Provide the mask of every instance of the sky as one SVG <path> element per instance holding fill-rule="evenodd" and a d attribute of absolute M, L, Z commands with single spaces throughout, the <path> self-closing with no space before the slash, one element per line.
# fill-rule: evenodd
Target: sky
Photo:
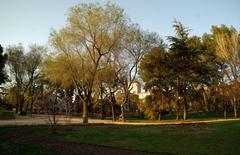
<path fill-rule="evenodd" d="M 103 5 L 109 1 L 115 3 L 123 8 L 128 17 L 131 18 L 132 22 L 137 23 L 141 26 L 142 29 L 158 33 L 164 40 L 167 36 L 174 35 L 174 31 L 172 25 L 173 20 L 175 19 L 183 23 L 183 25 L 191 29 L 190 34 L 199 36 L 206 32 L 209 33 L 212 25 L 219 25 L 223 24 L 235 27 L 239 32 L 240 28 L 240 0 L 107 0 L 49 0 L 0 0 L 0 44 L 4 47 L 20 43 L 27 48 L 30 44 L 48 45 L 48 40 L 51 29 L 58 30 L 66 25 L 67 16 L 69 12 L 69 8 L 80 3 L 98 2 Z"/>

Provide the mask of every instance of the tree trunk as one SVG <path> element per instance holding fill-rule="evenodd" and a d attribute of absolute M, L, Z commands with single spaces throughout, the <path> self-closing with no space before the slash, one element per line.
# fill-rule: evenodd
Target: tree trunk
<path fill-rule="evenodd" d="M 24 98 L 21 94 L 20 96 L 20 111 L 21 115 L 23 112 Z"/>
<path fill-rule="evenodd" d="M 121 104 L 121 112 L 122 118 L 122 122 L 126 122 L 126 117 L 125 104 L 123 104 L 125 105 Z"/>
<path fill-rule="evenodd" d="M 113 121 L 116 121 L 115 108 L 115 104 L 113 102 L 111 105 L 112 117 Z"/>
<path fill-rule="evenodd" d="M 238 118 L 238 114 L 236 106 L 234 108 L 234 118 Z"/>
<path fill-rule="evenodd" d="M 180 118 L 179 114 L 176 114 L 176 120 L 179 120 Z"/>
<path fill-rule="evenodd" d="M 30 108 L 30 114 L 32 117 L 33 105 L 33 101 L 31 101 Z"/>
<path fill-rule="evenodd" d="M 234 118 L 237 118 L 238 117 L 237 106 L 237 102 L 235 96 L 233 99 L 233 106 L 234 114 Z"/>
<path fill-rule="evenodd" d="M 116 102 L 114 94 L 114 92 L 111 92 L 110 96 L 111 104 L 112 118 L 113 121 L 116 121 L 115 108 Z"/>
<path fill-rule="evenodd" d="M 179 116 L 180 111 L 179 104 L 179 98 L 176 105 L 176 120 L 179 120 L 180 118 L 180 114 Z"/>
<path fill-rule="evenodd" d="M 16 114 L 18 114 L 19 102 L 19 97 L 17 96 L 16 111 Z"/>
<path fill-rule="evenodd" d="M 104 120 L 106 115 L 105 114 L 105 104 L 103 104 L 102 107 L 102 112 L 101 119 Z"/>
<path fill-rule="evenodd" d="M 162 110 L 159 110 L 158 116 L 158 120 L 161 121 L 162 119 Z"/>
<path fill-rule="evenodd" d="M 84 101 L 83 104 L 83 123 L 88 123 L 88 102 Z"/>
<path fill-rule="evenodd" d="M 177 96 L 176 109 L 176 120 L 179 120 L 180 118 L 179 114 L 180 104 L 180 91 L 179 87 L 180 83 L 179 78 L 177 78 Z"/>
<path fill-rule="evenodd" d="M 228 118 L 227 117 L 227 106 L 225 102 L 224 104 L 224 119 Z"/>
<path fill-rule="evenodd" d="M 183 120 L 187 120 L 188 118 L 188 105 L 184 96 L 184 103 L 183 116 Z"/>
<path fill-rule="evenodd" d="M 25 109 L 26 115 L 28 112 L 29 107 L 28 109 L 29 106 L 29 103 L 28 101 L 26 106 Z"/>

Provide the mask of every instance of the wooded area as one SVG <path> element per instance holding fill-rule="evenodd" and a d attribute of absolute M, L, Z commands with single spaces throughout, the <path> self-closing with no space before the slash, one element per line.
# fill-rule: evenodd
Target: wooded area
<path fill-rule="evenodd" d="M 211 27 L 211 33 L 206 33 L 201 36 L 189 35 L 190 29 L 186 27 L 180 22 L 175 20 L 172 25 L 176 35 L 166 37 L 167 42 L 156 33 L 143 30 L 138 24 L 132 22 L 120 7 L 114 4 L 108 3 L 104 6 L 97 4 L 80 4 L 71 8 L 65 26 L 59 30 L 52 30 L 49 39 L 50 48 L 40 45 L 33 45 L 26 51 L 21 44 L 0 48 L 1 108 L 10 110 L 15 109 L 16 114 L 25 115 L 39 114 L 60 115 L 81 115 L 84 123 L 88 123 L 88 117 L 104 119 L 111 116 L 113 121 L 120 120 L 124 122 L 129 118 L 133 117 L 163 120 L 165 114 L 176 115 L 176 119 L 188 120 L 188 113 L 203 112 L 213 112 L 221 113 L 225 119 L 228 113 L 232 113 L 234 117 L 238 118 L 240 95 L 239 79 L 240 73 L 240 34 L 236 28 L 223 25 Z M 132 84 L 137 81 L 144 86 L 145 91 L 149 93 L 144 99 L 140 99 L 136 94 L 132 93 Z"/>

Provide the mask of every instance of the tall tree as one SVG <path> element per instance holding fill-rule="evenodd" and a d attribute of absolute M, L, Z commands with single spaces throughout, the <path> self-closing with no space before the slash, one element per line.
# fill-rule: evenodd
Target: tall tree
<path fill-rule="evenodd" d="M 237 92 L 239 91 L 238 89 L 239 81 L 240 73 L 239 75 L 240 69 L 240 35 L 234 27 L 229 28 L 224 25 L 220 26 L 222 27 L 213 26 L 212 29 L 213 35 L 216 42 L 216 53 L 220 60 L 227 66 L 226 71 L 226 73 L 227 83 L 231 82 L 231 89 L 232 93 L 231 98 L 233 105 L 235 119 L 238 115 L 238 101 L 239 96 Z"/>
<path fill-rule="evenodd" d="M 12 81 L 11 82 L 13 91 L 10 92 L 15 92 L 16 98 L 16 112 L 20 111 L 20 113 L 23 113 L 24 107 L 24 103 L 25 103 L 27 99 L 32 98 L 31 101 L 30 105 L 32 106 L 35 89 L 37 85 L 37 83 L 36 83 L 39 78 L 40 65 L 42 60 L 42 56 L 46 50 L 43 46 L 38 46 L 36 45 L 30 46 L 30 51 L 27 53 L 24 52 L 24 49 L 22 45 L 17 45 L 19 46 L 10 46 L 6 49 L 9 56 L 8 63 L 9 68 L 10 70 L 10 74 L 9 76 Z M 25 109 L 25 113 L 28 108 L 28 104 Z"/>
<path fill-rule="evenodd" d="M 145 87 L 144 87 L 146 90 L 151 92 L 151 95 L 146 98 L 146 102 L 141 103 L 147 106 L 145 107 L 146 114 L 156 113 L 157 110 L 159 114 L 159 119 L 162 119 L 162 111 L 163 111 L 165 107 L 169 107 L 169 110 L 171 110 L 171 99 L 172 101 L 174 95 L 173 84 L 171 76 L 172 76 L 170 71 L 168 67 L 169 60 L 168 55 L 164 47 L 157 47 L 159 48 L 154 48 L 149 52 L 145 55 L 140 64 L 140 71 L 139 73 L 141 78 L 145 83 Z M 150 110 L 147 109 L 150 108 Z"/>
<path fill-rule="evenodd" d="M 6 63 L 8 55 L 7 57 L 7 54 L 4 54 L 3 52 L 3 48 L 0 44 L 0 85 L 6 81 L 7 77 L 6 72 L 4 72 L 5 63 Z"/>
<path fill-rule="evenodd" d="M 132 25 L 128 26 L 126 34 L 122 43 L 122 48 L 123 52 L 122 53 L 123 57 L 122 64 L 125 64 L 125 69 L 121 71 L 120 80 L 122 86 L 124 97 L 124 103 L 123 101 L 121 105 L 121 109 L 122 121 L 125 122 L 126 120 L 126 112 L 125 110 L 128 105 L 130 100 L 129 95 L 130 97 L 130 92 L 132 88 L 132 84 L 136 78 L 138 72 L 139 64 L 145 54 L 155 47 L 161 46 L 163 41 L 159 37 L 156 33 L 153 33 L 141 30 L 139 26 L 137 25 Z"/>
<path fill-rule="evenodd" d="M 83 123 L 88 123 L 88 106 L 92 104 L 93 88 L 94 84 L 96 80 L 96 76 L 98 72 L 101 68 L 101 62 L 104 58 L 111 59 L 111 55 L 116 51 L 115 49 L 119 47 L 119 43 L 121 40 L 125 30 L 125 25 L 126 21 L 127 21 L 122 9 L 115 5 L 108 3 L 103 7 L 98 4 L 80 4 L 75 6 L 70 9 L 70 13 L 68 19 L 68 25 L 64 28 L 57 32 L 53 32 L 51 35 L 51 40 L 53 46 L 59 54 L 63 54 L 69 59 L 77 59 L 79 63 L 78 67 L 74 68 L 71 64 L 69 69 L 70 73 L 69 75 L 74 84 L 78 91 L 80 98 L 83 103 Z"/>
<path fill-rule="evenodd" d="M 26 113 L 27 112 L 29 108 L 29 103 L 30 105 L 30 111 L 32 115 L 33 105 L 33 104 L 36 99 L 39 95 L 39 90 L 41 89 L 41 85 L 42 79 L 40 76 L 41 64 L 44 58 L 47 51 L 46 47 L 37 45 L 33 45 L 29 47 L 29 52 L 25 54 L 25 58 L 26 62 L 25 67 L 26 72 L 25 74 L 26 78 L 25 87 L 25 95 L 27 103 L 25 109 Z"/>
<path fill-rule="evenodd" d="M 25 60 L 24 53 L 24 49 L 22 45 L 17 45 L 19 46 L 10 46 L 6 49 L 9 57 L 8 60 L 8 65 L 10 69 L 10 77 L 13 83 L 14 92 L 16 96 L 16 113 L 18 113 L 19 109 L 21 114 L 23 110 L 23 106 L 24 98 L 23 91 L 24 79 L 25 71 L 24 67 L 26 62 Z"/>
<path fill-rule="evenodd" d="M 176 82 L 176 89 L 178 102 L 182 103 L 183 109 L 183 119 L 186 120 L 188 112 L 188 99 L 187 94 L 191 94 L 189 92 L 195 89 L 198 85 L 207 83 L 209 76 L 209 69 L 204 58 L 204 52 L 202 44 L 199 38 L 195 36 L 189 37 L 188 32 L 189 30 L 183 26 L 180 22 L 174 21 L 173 27 L 175 28 L 176 36 L 171 36 L 167 38 L 171 42 L 169 50 L 169 57 L 171 62 L 169 66 L 171 69 L 174 77 Z"/>

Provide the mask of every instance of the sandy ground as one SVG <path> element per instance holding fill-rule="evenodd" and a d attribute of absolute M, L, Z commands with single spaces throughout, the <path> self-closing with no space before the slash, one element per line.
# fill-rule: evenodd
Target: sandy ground
<path fill-rule="evenodd" d="M 153 123 L 139 122 L 114 122 L 111 120 L 90 119 L 89 119 L 89 123 L 110 124 L 117 124 L 122 125 L 120 124 L 129 125 L 162 125 L 179 124 L 188 123 L 186 124 L 193 123 L 204 123 L 219 122 L 232 121 L 236 120 L 240 120 L 240 119 L 222 119 L 208 120 L 190 121 L 183 122 L 183 121 L 176 121 L 165 122 L 167 121 Z M 30 116 L 17 116 L 16 119 L 8 120 L 0 120 L 0 126 L 13 125 L 45 125 L 49 123 L 49 117 L 46 115 L 33 115 L 32 117 Z M 78 117 L 75 117 L 67 118 L 63 116 L 58 116 L 57 118 L 58 120 L 58 124 L 63 124 L 61 125 L 68 124 L 66 125 L 73 124 L 82 124 L 82 118 Z"/>

